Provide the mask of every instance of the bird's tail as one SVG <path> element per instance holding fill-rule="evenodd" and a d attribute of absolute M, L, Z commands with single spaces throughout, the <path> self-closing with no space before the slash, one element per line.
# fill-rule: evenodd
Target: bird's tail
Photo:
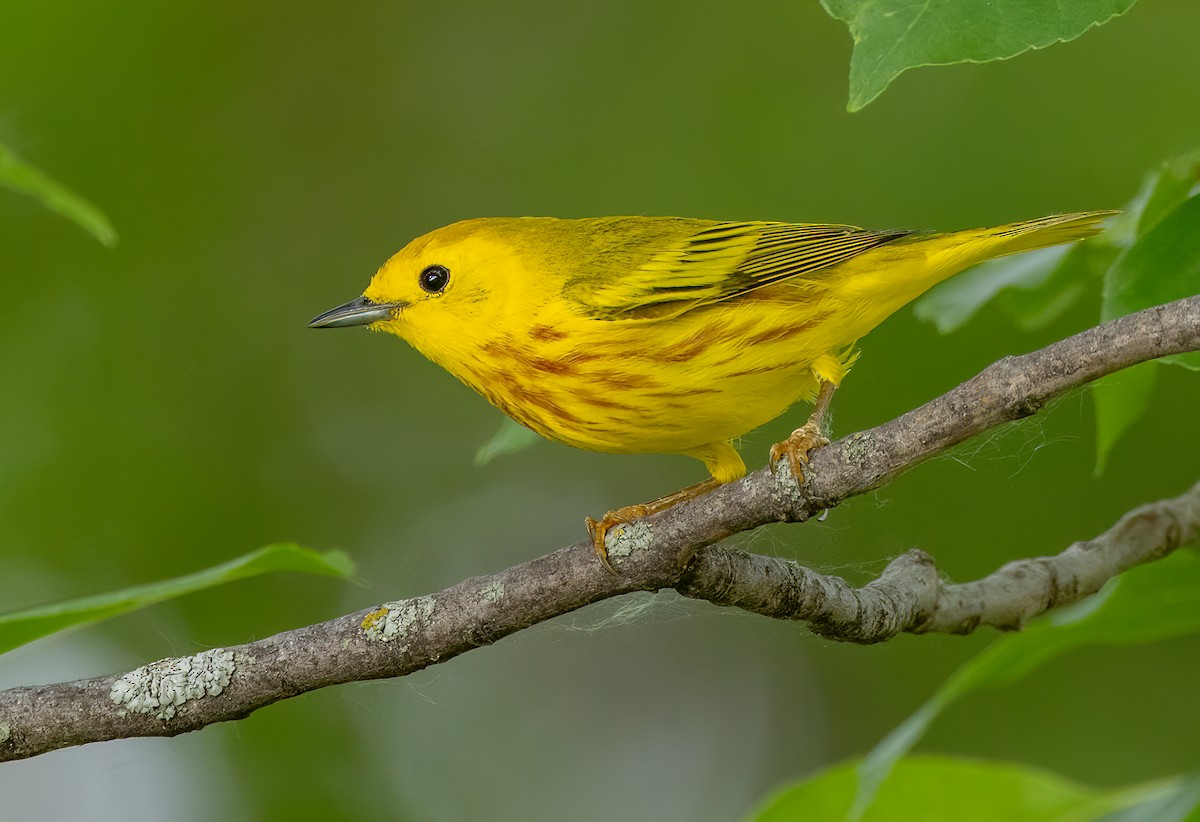
<path fill-rule="evenodd" d="M 1058 215 L 993 227 L 945 233 L 914 233 L 866 252 L 838 267 L 841 278 L 837 291 L 844 300 L 855 306 L 854 321 L 842 324 L 847 343 L 861 337 L 885 318 L 938 283 L 973 265 L 997 257 L 1074 241 L 1099 233 L 1102 221 L 1118 211 L 1094 211 Z"/>
<path fill-rule="evenodd" d="M 1099 233 L 1103 230 L 1101 222 L 1120 212 L 1109 210 L 1054 215 L 995 227 L 955 232 L 928 238 L 932 258 L 936 258 L 935 267 L 944 271 L 946 276 L 985 260 L 1007 255 L 1076 241 Z M 938 243 L 939 238 L 946 240 L 945 244 Z"/>

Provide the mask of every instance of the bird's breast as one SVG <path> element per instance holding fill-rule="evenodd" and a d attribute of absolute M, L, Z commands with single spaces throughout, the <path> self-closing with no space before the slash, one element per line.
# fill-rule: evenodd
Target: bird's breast
<path fill-rule="evenodd" d="M 448 359 L 434 358 L 506 414 L 547 438 L 585 449 L 624 453 L 653 452 L 675 453 L 739 436 L 771 419 L 814 388 L 811 372 L 812 355 L 796 343 L 803 333 L 733 316 L 717 316 L 686 322 L 631 322 L 588 320 L 571 323 L 530 322 L 518 331 L 497 332 L 469 346 L 461 344 Z"/>

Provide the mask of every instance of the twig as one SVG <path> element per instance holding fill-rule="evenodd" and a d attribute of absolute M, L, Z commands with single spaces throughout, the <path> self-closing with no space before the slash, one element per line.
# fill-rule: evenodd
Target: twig
<path fill-rule="evenodd" d="M 902 631 L 966 632 L 984 623 L 1008 629 L 1051 607 L 1083 596 L 1123 569 L 1162 555 L 1193 536 L 1200 527 L 1198 491 L 1133 512 L 1107 534 L 1050 559 L 1027 560 L 968 585 L 942 585 L 928 555 L 913 550 L 894 561 L 879 579 L 856 591 L 843 581 L 781 561 L 708 546 L 726 536 L 777 521 L 803 521 L 849 497 L 880 486 L 932 456 L 996 425 L 1036 413 L 1050 397 L 1132 364 L 1200 348 L 1200 297 L 1193 297 L 1114 320 L 1033 353 L 1001 360 L 954 390 L 882 426 L 850 436 L 814 453 L 802 488 L 788 470 L 760 470 L 703 497 L 610 532 L 609 556 L 622 575 L 610 575 L 597 563 L 588 540 L 490 576 L 468 579 L 439 593 L 398 601 L 247 644 L 154 663 L 125 674 L 60 684 L 14 688 L 0 693 L 0 761 L 24 758 L 68 746 L 116 738 L 174 735 L 245 716 L 260 707 L 315 689 L 344 682 L 405 675 L 588 604 L 631 591 L 677 588 L 686 594 L 779 617 L 808 620 L 815 631 L 840 640 L 876 642 Z"/>
<path fill-rule="evenodd" d="M 877 579 L 856 590 L 839 577 L 821 574 L 788 561 L 711 545 L 697 553 L 677 589 L 685 596 L 737 607 L 775 618 L 808 621 L 813 631 L 832 639 L 865 643 L 884 641 L 901 632 L 966 634 L 983 625 L 1006 630 L 1020 629 L 1028 620 L 1054 607 L 1072 603 L 1099 590 L 1109 579 L 1134 566 L 1158 559 L 1200 537 L 1200 485 L 1199 481 L 1182 496 L 1141 506 L 1123 516 L 1112 528 L 1092 540 L 1075 543 L 1056 556 L 1012 561 L 983 579 L 963 584 L 944 583 L 931 556 L 916 548 L 894 559 Z"/>

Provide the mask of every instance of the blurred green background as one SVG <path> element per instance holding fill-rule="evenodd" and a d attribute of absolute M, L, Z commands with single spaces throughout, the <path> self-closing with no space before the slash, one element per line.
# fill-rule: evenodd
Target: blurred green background
<path fill-rule="evenodd" d="M 290 575 L 239 582 L 0 657 L 0 686 L 81 678 L 262 636 L 505 567 L 582 537 L 582 518 L 701 480 L 701 466 L 681 457 L 597 455 L 547 443 L 476 470 L 472 453 L 496 429 L 499 413 L 397 340 L 376 334 L 307 331 L 308 318 L 361 293 L 376 265 L 418 233 L 473 216 L 646 214 L 847 222 L 873 227 L 960 228 L 1125 203 L 1148 168 L 1200 142 L 1198 4 L 1150 1 L 1076 41 L 999 64 L 911 71 L 861 114 L 844 113 L 850 37 L 815 4 L 551 3 L 70 3 L 7 0 L 0 25 L 0 140 L 104 208 L 122 236 L 112 252 L 32 200 L 0 190 L 0 611 L 184 573 L 281 539 L 353 553 L 364 585 Z M 869 748 L 992 635 L 900 638 L 880 647 L 837 646 L 785 624 L 660 594 L 598 605 L 402 680 L 337 687 L 175 740 L 133 740 L 64 751 L 0 768 L 0 818 L 310 819 L 729 820 L 777 785 Z M 1038 417 L 966 445 L 815 523 L 744 534 L 739 544 L 865 581 L 900 551 L 919 545 L 960 581 L 1099 533 L 1135 504 L 1178 493 L 1197 478 L 1200 384 L 1183 369 L 1163 369 L 1150 411 L 1095 479 L 1089 398 L 1077 391 Z M 969 698 L 938 723 L 920 749 L 1026 761 L 1096 785 L 1121 784 L 1193 768 L 1200 757 L 1200 639 L 1069 655 L 1012 688 Z M 1095 323 L 1097 296 L 1038 334 L 1016 332 L 993 308 L 949 338 L 902 312 L 872 334 L 833 409 L 837 434 L 880 423 L 959 383 L 998 357 L 1030 350 Z M 743 440 L 751 467 L 805 415 L 800 408 Z"/>

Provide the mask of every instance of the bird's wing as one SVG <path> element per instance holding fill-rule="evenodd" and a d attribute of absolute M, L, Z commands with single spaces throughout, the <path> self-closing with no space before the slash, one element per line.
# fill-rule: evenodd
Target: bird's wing
<path fill-rule="evenodd" d="M 749 222 L 715 223 L 653 252 L 637 266 L 603 277 L 584 277 L 569 286 L 568 295 L 593 316 L 611 320 L 671 317 L 696 307 L 734 298 L 762 287 L 825 269 L 879 246 L 905 236 L 910 232 L 877 232 L 844 225 Z"/>

